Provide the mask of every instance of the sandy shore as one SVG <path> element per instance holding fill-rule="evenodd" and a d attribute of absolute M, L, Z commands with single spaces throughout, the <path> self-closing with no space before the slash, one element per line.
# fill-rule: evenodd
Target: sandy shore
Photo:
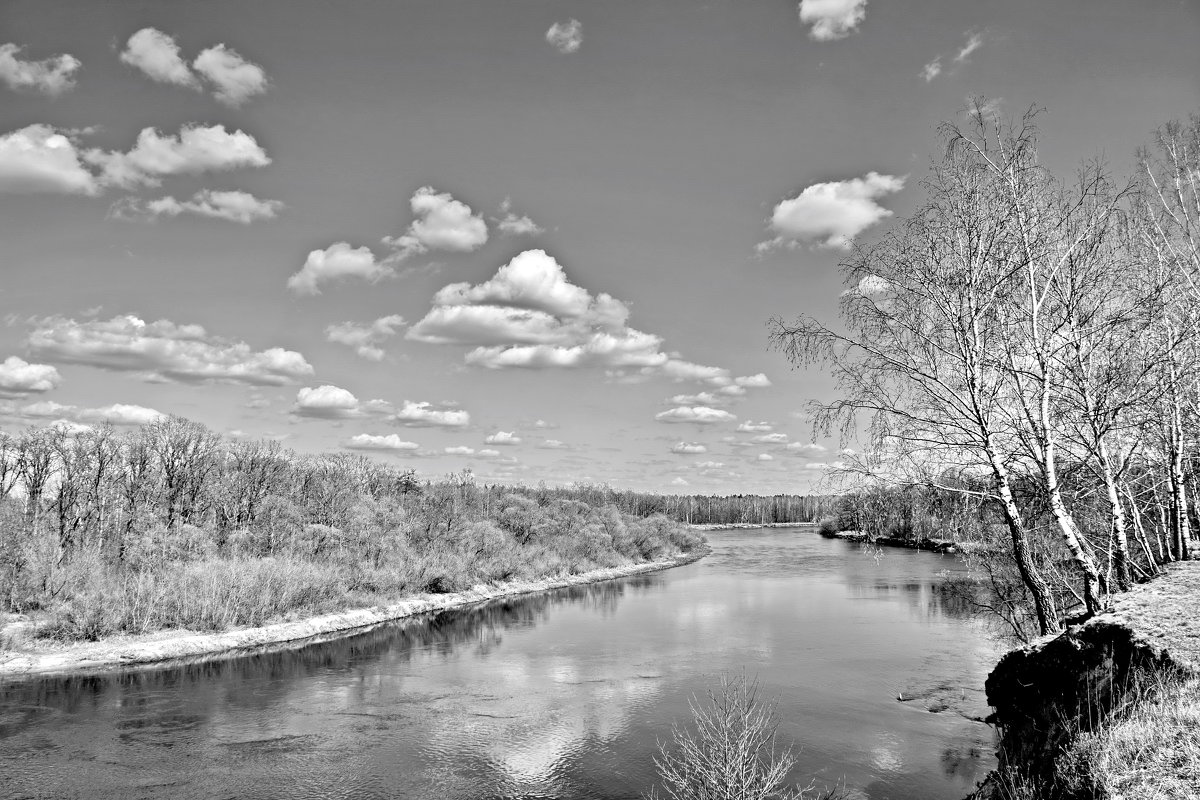
<path fill-rule="evenodd" d="M 598 582 L 658 571 L 697 561 L 711 551 L 706 547 L 695 552 L 665 560 L 596 570 L 580 574 L 532 581 L 512 581 L 494 585 L 480 585 L 463 592 L 433 595 L 427 594 L 416 595 L 390 605 L 332 613 L 300 620 L 215 633 L 180 630 L 160 631 L 149 635 L 116 637 L 100 641 L 63 644 L 36 641 L 30 646 L 12 650 L 0 650 L 0 679 L 32 675 L 101 671 L 115 668 L 175 661 L 192 661 L 223 657 L 243 651 L 250 652 L 272 645 L 299 646 L 354 633 L 360 629 L 412 615 L 455 608 L 494 599 Z"/>

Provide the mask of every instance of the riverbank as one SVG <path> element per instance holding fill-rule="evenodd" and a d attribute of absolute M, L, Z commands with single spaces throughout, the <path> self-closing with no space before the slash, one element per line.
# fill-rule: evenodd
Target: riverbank
<path fill-rule="evenodd" d="M 1171 564 L 1166 574 L 1115 598 L 1111 609 L 1068 629 L 1006 653 L 986 680 L 987 701 L 995 711 L 990 720 L 1000 733 L 999 766 L 972 796 L 973 800 L 1097 797 L 1128 798 L 1196 798 L 1200 793 L 1200 633 L 1196 612 L 1200 605 L 1200 561 Z"/>
<path fill-rule="evenodd" d="M 217 659 L 272 646 L 299 646 L 350 634 L 371 626 L 414 615 L 445 610 L 501 598 L 599 582 L 664 570 L 700 560 L 711 551 L 706 544 L 691 552 L 667 559 L 535 580 L 513 581 L 478 586 L 466 591 L 442 594 L 419 594 L 385 606 L 354 609 L 302 619 L 212 633 L 170 629 L 142 636 L 117 636 L 94 642 L 61 644 L 31 639 L 14 649 L 0 650 L 0 678 L 93 671 L 185 660 Z M 13 637 L 20 634 L 11 623 L 0 631 L 0 636 Z"/>
<path fill-rule="evenodd" d="M 780 528 L 799 527 L 814 527 L 817 523 L 812 522 L 786 522 L 782 523 L 688 523 L 688 527 L 693 530 L 704 531 Z"/>
<path fill-rule="evenodd" d="M 820 535 L 824 537 L 859 543 L 869 543 L 884 546 L 900 547 L 931 552 L 952 554 L 961 552 L 970 548 L 969 544 L 956 542 L 952 540 L 927 538 L 909 539 L 898 537 L 886 536 L 872 537 L 863 531 L 835 531 L 821 530 Z"/>

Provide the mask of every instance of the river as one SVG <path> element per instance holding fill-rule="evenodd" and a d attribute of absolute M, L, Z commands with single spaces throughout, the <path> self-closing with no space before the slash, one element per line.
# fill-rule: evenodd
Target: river
<path fill-rule="evenodd" d="M 795 780 L 845 784 L 850 797 L 877 800 L 959 800 L 994 763 L 992 730 L 974 718 L 984 715 L 983 681 L 998 652 L 983 625 L 936 589 L 943 576 L 965 569 L 955 557 L 896 549 L 871 552 L 856 544 L 820 538 L 810 527 L 709 533 L 714 553 L 695 564 L 647 575 L 403 620 L 334 642 L 163 669 L 9 681 L 0 690 L 0 798 L 636 798 L 653 784 L 656 743 L 669 739 L 672 723 L 689 721 L 688 698 L 715 685 L 723 673 L 758 677 L 764 695 L 777 699 L 781 735 L 798 749 Z"/>

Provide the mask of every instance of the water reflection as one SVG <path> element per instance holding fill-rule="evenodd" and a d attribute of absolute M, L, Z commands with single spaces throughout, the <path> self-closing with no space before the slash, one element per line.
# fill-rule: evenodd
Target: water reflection
<path fill-rule="evenodd" d="M 686 719 L 688 695 L 706 690 L 722 672 L 749 670 L 779 701 L 784 733 L 803 748 L 795 778 L 843 779 L 858 797 L 959 798 L 990 764 L 991 733 L 958 708 L 976 701 L 992 654 L 979 627 L 933 587 L 954 560 L 901 550 L 877 559 L 803 531 L 714 534 L 715 553 L 698 564 L 662 573 L 454 610 L 375 627 L 359 635 L 300 649 L 279 649 L 213 662 L 177 664 L 169 668 L 12 683 L 0 689 L 0 797 L 46 796 L 237 797 L 490 797 L 613 798 L 638 796 L 652 784 L 655 743 L 668 737 L 671 722 Z"/>

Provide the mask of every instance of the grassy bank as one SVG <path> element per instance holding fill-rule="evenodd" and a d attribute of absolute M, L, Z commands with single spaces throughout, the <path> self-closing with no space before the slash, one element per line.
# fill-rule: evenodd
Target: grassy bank
<path fill-rule="evenodd" d="M 477 484 L 468 471 L 423 484 L 409 471 L 350 455 L 300 456 L 270 442 L 227 441 L 193 422 L 172 417 L 123 435 L 104 428 L 84 431 L 55 427 L 0 441 L 0 464 L 15 468 L 0 488 L 0 610 L 25 622 L 10 629 L 0 646 L 17 647 L 30 637 L 72 643 L 172 629 L 220 631 L 350 608 L 384 605 L 418 594 L 445 595 L 484 585 L 555 578 L 669 559 L 701 548 L 704 537 L 661 515 L 634 517 L 609 504 L 591 504 L 554 489 L 512 489 Z"/>

